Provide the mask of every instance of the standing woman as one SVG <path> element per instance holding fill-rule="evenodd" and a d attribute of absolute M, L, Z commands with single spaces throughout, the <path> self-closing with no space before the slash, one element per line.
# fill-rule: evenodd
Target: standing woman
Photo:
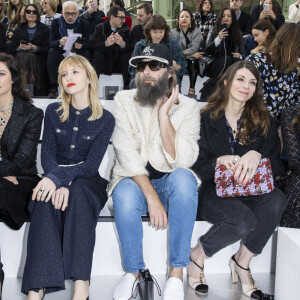
<path fill-rule="evenodd" d="M 43 117 L 43 111 L 31 104 L 32 101 L 29 95 L 25 90 L 23 86 L 20 74 L 12 56 L 0 52 L 0 140 L 1 144 L 0 151 L 0 220 L 12 229 L 16 230 L 20 229 L 25 221 L 30 217 L 27 209 L 33 189 L 39 181 L 37 174 L 36 163 L 37 147 L 40 136 Z M 0 261 L 0 300 L 4 275 Z"/>
<path fill-rule="evenodd" d="M 278 176 L 284 174 L 284 167 L 280 159 L 280 143 L 275 120 L 271 118 L 262 98 L 259 72 L 252 63 L 245 61 L 240 61 L 229 67 L 219 80 L 216 90 L 208 100 L 208 104 L 201 112 L 201 128 L 199 144 L 199 155 L 193 169 L 202 180 L 201 190 L 199 192 L 199 216 L 213 225 L 205 235 L 201 236 L 196 246 L 191 251 L 191 263 L 188 270 L 190 286 L 198 292 L 207 293 L 208 286 L 204 276 L 204 262 L 205 258 L 211 257 L 222 249 L 236 242 L 241 241 L 240 249 L 230 259 L 233 284 L 240 279 L 243 293 L 251 299 L 263 299 L 263 293 L 255 284 L 251 276 L 249 265 L 254 255 L 260 254 L 277 226 L 279 222 L 287 201 L 282 191 L 276 188 L 269 193 L 253 196 L 224 198 L 217 196 L 214 180 L 216 163 L 223 164 L 239 183 L 244 185 L 253 178 L 261 159 L 266 157 L 270 160 L 274 179 Z"/>
<path fill-rule="evenodd" d="M 97 94 L 98 88 L 98 81 L 96 73 L 90 63 L 83 56 L 76 55 L 65 58 L 60 64 L 58 81 L 62 91 L 61 96 L 62 102 L 50 104 L 46 111 L 42 144 L 41 160 L 44 171 L 44 177 L 33 190 L 32 201 L 29 208 L 31 213 L 31 224 L 28 237 L 27 254 L 22 286 L 22 292 L 28 294 L 28 299 L 41 299 L 45 294 L 65 289 L 64 279 L 73 279 L 74 283 L 73 299 L 87 299 L 89 292 L 89 287 L 95 238 L 95 230 L 100 212 L 107 200 L 106 187 L 108 181 L 100 177 L 98 170 L 106 150 L 114 128 L 114 118 L 111 113 L 102 108 Z"/>
<path fill-rule="evenodd" d="M 252 34 L 257 44 L 257 47 L 251 50 L 251 54 L 267 51 L 271 45 L 271 44 L 274 39 L 276 34 L 276 30 L 272 23 L 267 20 L 258 20 L 252 27 Z"/>
<path fill-rule="evenodd" d="M 201 32 L 201 36 L 202 40 L 201 47 L 203 50 L 205 47 L 205 42 L 208 34 L 214 27 L 216 23 L 217 17 L 218 16 L 214 13 L 213 4 L 211 0 L 200 0 L 197 10 L 194 16 L 195 17 L 196 27 L 199 28 Z"/>
<path fill-rule="evenodd" d="M 258 69 L 260 73 L 263 85 L 262 88 L 264 100 L 270 112 L 275 118 L 280 119 L 281 114 L 286 108 L 299 103 L 300 91 L 300 85 L 297 68 L 298 64 L 298 57 L 300 57 L 300 26 L 294 23 L 287 24 L 284 24 L 278 31 L 270 47 L 268 52 L 253 54 L 248 57 L 247 60 L 252 61 Z"/>
<path fill-rule="evenodd" d="M 188 67 L 188 71 L 190 82 L 189 94 L 194 96 L 195 92 L 195 85 L 197 77 L 199 71 L 198 59 L 203 57 L 204 52 L 199 52 L 199 50 L 201 39 L 201 33 L 199 29 L 195 27 L 195 21 L 193 16 L 191 12 L 187 9 L 183 9 L 180 13 L 177 21 L 176 28 L 171 30 L 171 37 L 177 40 L 187 59 Z"/>

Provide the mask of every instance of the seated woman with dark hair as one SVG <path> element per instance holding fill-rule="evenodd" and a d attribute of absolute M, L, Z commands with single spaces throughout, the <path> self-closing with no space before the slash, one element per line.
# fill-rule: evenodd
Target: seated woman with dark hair
<path fill-rule="evenodd" d="M 21 228 L 24 223 L 29 217 L 28 204 L 31 199 L 32 191 L 40 179 L 37 175 L 36 161 L 37 151 L 37 147 L 40 137 L 43 115 L 42 109 L 35 108 L 29 95 L 25 90 L 18 70 L 12 56 L 0 52 L 0 75 L 1 79 L 0 94 L 0 140 L 1 144 L 0 157 L 0 220 L 12 229 L 17 230 Z M 0 298 L 1 300 L 2 287 L 4 276 L 0 260 Z"/>
<path fill-rule="evenodd" d="M 146 46 L 151 43 L 160 43 L 166 45 L 171 51 L 173 55 L 173 66 L 176 71 L 177 78 L 179 83 L 181 82 L 181 77 L 186 73 L 187 62 L 183 51 L 178 43 L 174 38 L 170 37 L 170 28 L 167 24 L 166 20 L 162 16 L 158 15 L 153 15 L 149 21 L 146 24 L 144 28 L 144 33 L 145 39 L 140 41 L 135 45 L 132 57 L 140 55 Z M 135 74 L 135 67 L 129 65 L 129 72 L 133 77 Z M 131 82 L 131 87 L 135 86 L 134 79 Z"/>
<path fill-rule="evenodd" d="M 264 100 L 270 112 L 275 118 L 280 119 L 281 114 L 287 107 L 292 106 L 300 102 L 300 85 L 297 68 L 298 64 L 298 57 L 300 57 L 300 26 L 294 23 L 290 23 L 288 24 L 284 24 L 278 31 L 270 47 L 267 52 L 254 54 L 250 55 L 247 60 L 252 61 L 259 70 L 262 80 L 262 88 Z"/>
<path fill-rule="evenodd" d="M 285 191 L 288 201 L 287 207 L 281 219 L 280 225 L 286 227 L 296 228 L 300 228 L 300 159 L 300 106 L 294 106 L 285 110 L 282 115 L 281 122 L 283 141 L 286 156 L 287 156 L 289 174 L 288 176 L 288 180 L 286 180 Z"/>
<path fill-rule="evenodd" d="M 277 176 L 284 175 L 285 170 L 280 158 L 280 144 L 276 122 L 270 115 L 263 102 L 260 76 L 258 71 L 252 63 L 247 61 L 240 61 L 229 67 L 219 80 L 215 91 L 208 100 L 208 104 L 201 110 L 201 121 L 198 160 L 192 168 L 203 181 L 199 193 L 199 213 L 201 218 L 213 224 L 206 234 L 200 237 L 199 241 L 191 252 L 191 263 L 188 269 L 189 285 L 199 293 L 208 293 L 208 285 L 204 276 L 204 261 L 222 249 L 241 240 L 241 245 L 238 251 L 230 258 L 230 266 L 233 283 L 241 282 L 243 293 L 251 299 L 264 299 L 263 293 L 256 285 L 251 275 L 249 265 L 254 255 L 260 254 L 277 226 L 287 203 L 287 199 L 281 190 L 269 188 L 266 193 L 256 194 L 249 193 L 242 197 L 226 195 L 217 193 L 214 181 L 216 164 L 223 165 L 232 177 L 223 185 L 221 193 L 226 187 L 226 183 L 234 182 L 234 187 L 237 183 L 247 191 L 249 181 L 254 178 L 257 169 L 262 158 L 268 158 L 270 162 L 274 180 Z M 223 172 L 220 176 L 228 177 Z M 256 184 L 261 183 L 256 178 Z"/>
<path fill-rule="evenodd" d="M 6 37 L 8 46 L 7 47 L 9 54 L 11 51 L 11 47 L 10 47 L 12 44 L 11 40 L 14 33 L 16 29 L 21 23 L 25 22 L 24 15 L 25 17 L 25 9 L 26 5 L 21 5 L 23 6 L 19 6 L 14 16 L 13 20 L 9 20 L 6 30 Z"/>
<path fill-rule="evenodd" d="M 269 20 L 274 26 L 276 29 L 277 30 L 285 23 L 285 19 L 280 10 L 278 6 L 274 0 L 265 0 L 263 4 L 264 9 L 261 12 L 259 18 L 260 20 L 265 19 Z"/>
<path fill-rule="evenodd" d="M 246 54 L 242 35 L 236 17 L 235 10 L 228 8 L 223 8 L 220 12 L 215 25 L 214 29 L 209 32 L 206 42 L 205 56 L 213 56 L 213 60 L 207 67 L 206 75 L 211 79 L 205 82 L 201 94 L 201 100 L 204 101 L 210 96 L 215 89 L 217 80 L 230 65 L 245 58 Z"/>
<path fill-rule="evenodd" d="M 270 21 L 266 20 L 258 20 L 252 27 L 252 34 L 257 44 L 258 44 L 257 47 L 251 50 L 251 54 L 267 51 L 271 45 L 271 44 L 274 39 L 276 34 L 276 30 L 275 28 Z"/>
<path fill-rule="evenodd" d="M 40 17 L 38 9 L 35 4 L 28 4 L 25 9 L 25 23 L 22 23 L 15 31 L 12 40 L 14 47 L 14 53 L 17 53 L 16 56 L 17 63 L 21 71 L 23 78 L 25 84 L 32 84 L 34 89 L 34 96 L 43 96 L 48 94 L 47 73 L 46 64 L 49 45 L 49 28 L 44 24 L 40 22 Z"/>
<path fill-rule="evenodd" d="M 195 21 L 193 16 L 191 12 L 187 9 L 182 9 L 178 17 L 176 28 L 171 30 L 171 37 L 177 40 L 187 59 L 188 67 L 188 71 L 190 83 L 189 94 L 194 96 L 195 92 L 195 85 L 199 69 L 198 59 L 203 57 L 204 52 L 199 52 L 199 50 L 201 39 L 201 33 L 199 29 L 195 27 Z"/>
<path fill-rule="evenodd" d="M 197 9 L 196 13 L 194 15 L 195 20 L 196 24 L 196 27 L 200 29 L 201 33 L 201 41 L 202 39 L 201 45 L 201 49 L 205 49 L 205 42 L 208 34 L 214 27 L 217 19 L 217 15 L 214 12 L 213 4 L 211 0 L 200 0 Z"/>
<path fill-rule="evenodd" d="M 125 4 L 123 0 L 111 0 L 110 7 L 114 6 L 118 6 L 124 9 L 125 13 L 125 15 L 129 17 L 131 16 L 130 12 L 128 12 L 125 8 Z"/>

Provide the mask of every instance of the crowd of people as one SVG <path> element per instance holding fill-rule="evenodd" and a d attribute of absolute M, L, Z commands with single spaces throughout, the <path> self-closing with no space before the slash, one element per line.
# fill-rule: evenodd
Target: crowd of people
<path fill-rule="evenodd" d="M 42 300 L 47 294 L 65 289 L 65 280 L 73 279 L 73 300 L 88 300 L 98 215 L 111 195 L 125 274 L 113 289 L 113 300 L 131 299 L 139 289 L 142 299 L 153 299 L 153 279 L 143 259 L 143 229 L 141 215 L 149 214 L 151 226 L 157 229 L 169 229 L 169 263 L 168 277 L 163 294 L 163 300 L 184 300 L 183 268 L 187 267 L 189 286 L 202 296 L 210 291 L 204 270 L 204 261 L 229 245 L 240 241 L 240 248 L 229 260 L 233 283 L 241 282 L 243 293 L 251 299 L 264 299 L 264 292 L 256 286 L 250 271 L 252 257 L 260 254 L 277 226 L 300 228 L 300 159 L 300 94 L 299 69 L 300 47 L 299 0 L 290 7 L 290 23 L 286 24 L 280 8 L 273 0 L 265 0 L 248 14 L 241 10 L 243 1 L 233 0 L 216 15 L 211 0 L 200 0 L 195 13 L 183 8 L 178 17 L 176 27 L 171 30 L 163 16 L 154 15 L 150 4 L 142 4 L 137 8 L 138 24 L 131 29 L 132 21 L 121 0 L 113 0 L 107 17 L 98 8 L 97 1 L 89 0 L 81 12 L 74 1 L 64 2 L 59 13 L 57 0 L 42 0 L 43 16 L 35 4 L 24 5 L 23 0 L 9 0 L 7 9 L 0 0 L 1 33 L 6 43 L 0 58 L 0 175 L 0 220 L 16 231 L 30 218 L 26 260 L 21 288 L 28 300 Z M 98 99 L 98 78 L 101 73 L 109 75 L 115 72 L 123 73 L 124 90 L 115 95 L 113 114 L 104 109 Z M 49 105 L 45 111 L 41 156 L 44 175 L 37 174 L 36 159 L 44 112 L 33 105 L 27 86 L 32 85 L 32 94 L 41 95 L 48 89 L 50 98 L 56 98 L 61 87 L 60 101 Z M 100 176 L 98 170 L 111 139 L 116 157 L 109 182 Z M 205 74 L 209 78 L 202 91 L 208 104 L 201 110 L 194 98 L 197 75 L 202 72 L 206 61 Z M 191 240 L 196 216 L 213 224 L 211 228 L 200 237 L 195 247 L 191 249 Z M 181 79 L 187 71 L 190 79 L 189 97 L 180 94 Z M 4 279 L 3 266 L 0 259 L 0 300 Z"/>

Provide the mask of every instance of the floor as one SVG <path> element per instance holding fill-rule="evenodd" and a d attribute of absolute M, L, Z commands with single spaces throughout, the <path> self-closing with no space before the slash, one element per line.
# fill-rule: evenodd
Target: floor
<path fill-rule="evenodd" d="M 192 289 L 188 287 L 187 281 L 185 281 L 185 300 L 249 300 L 249 298 L 242 294 L 240 285 L 232 285 L 230 274 L 208 274 L 206 276 L 209 286 L 209 293 L 205 296 L 198 296 Z M 105 276 L 100 277 L 93 277 L 91 283 L 89 300 L 112 300 L 112 292 L 115 285 L 119 279 L 119 276 Z M 14 278 L 9 278 L 4 281 L 3 300 L 24 300 L 27 298 L 20 292 L 21 282 L 21 278 L 16 279 Z M 253 274 L 253 276 L 257 283 L 264 293 L 270 294 L 274 294 L 274 274 L 266 273 Z M 45 300 L 71 300 L 72 282 L 67 280 L 66 285 L 66 291 L 63 291 L 46 295 Z M 163 289 L 166 278 L 164 275 L 157 275 L 156 278 L 161 288 Z M 155 295 L 155 300 L 162 299 L 156 292 Z M 267 299 L 273 299 L 271 298 L 266 298 Z"/>

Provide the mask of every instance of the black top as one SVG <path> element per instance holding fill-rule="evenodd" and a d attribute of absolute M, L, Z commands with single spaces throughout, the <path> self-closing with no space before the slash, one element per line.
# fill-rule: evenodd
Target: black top
<path fill-rule="evenodd" d="M 157 170 L 148 162 L 146 166 L 147 167 L 145 167 L 149 174 L 148 176 L 150 180 L 154 179 L 158 179 L 162 178 L 165 174 L 169 174 L 167 173 L 161 172 Z"/>
<path fill-rule="evenodd" d="M 203 181 L 213 181 L 214 177 L 216 162 L 217 158 L 224 155 L 232 155 L 232 154 L 229 142 L 229 133 L 226 124 L 225 114 L 221 112 L 216 120 L 210 119 L 210 111 L 206 111 L 201 114 L 200 138 L 199 143 L 199 155 L 196 162 L 192 168 Z M 277 126 L 275 120 L 270 116 L 270 128 L 266 136 L 262 136 L 259 131 L 254 132 L 250 135 L 249 139 L 255 141 L 245 146 L 238 142 L 235 148 L 235 154 L 241 156 L 242 156 L 252 149 L 258 152 L 262 155 L 262 158 L 269 158 L 271 163 L 274 179 L 278 176 L 284 176 L 285 172 L 284 166 L 280 159 L 280 143 Z"/>
<path fill-rule="evenodd" d="M 141 25 L 137 25 L 132 28 L 130 37 L 131 41 L 131 51 L 133 51 L 136 43 L 145 38 L 143 33 L 144 27 Z"/>
<path fill-rule="evenodd" d="M 239 18 L 238 21 L 239 26 L 243 36 L 249 34 L 251 34 L 253 22 L 252 21 L 252 16 L 247 13 L 243 11 L 242 10 Z"/>
<path fill-rule="evenodd" d="M 37 146 L 40 138 L 41 128 L 43 117 L 43 111 L 35 106 L 16 97 L 14 100 L 12 112 L 11 116 L 1 138 L 1 150 L 2 160 L 0 163 L 0 177 L 9 176 L 15 176 L 29 174 L 37 174 L 36 163 Z"/>

